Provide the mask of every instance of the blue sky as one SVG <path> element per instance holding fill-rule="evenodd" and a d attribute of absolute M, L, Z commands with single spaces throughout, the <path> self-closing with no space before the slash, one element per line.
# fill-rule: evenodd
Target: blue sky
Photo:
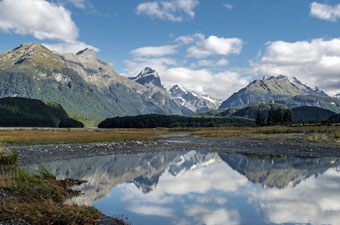
<path fill-rule="evenodd" d="M 52 49 L 63 52 L 75 52 L 89 46 L 96 48 L 98 57 L 111 63 L 116 71 L 125 76 L 135 75 L 146 66 L 151 66 L 158 71 L 164 84 L 168 86 L 176 83 L 192 90 L 224 99 L 252 80 L 267 75 L 283 74 L 296 77 L 306 84 L 318 86 L 332 96 L 340 91 L 340 36 L 339 31 L 340 1 L 274 0 L 209 0 L 83 0 L 0 0 L 0 52 L 4 52 L 26 42 L 39 42 Z"/>

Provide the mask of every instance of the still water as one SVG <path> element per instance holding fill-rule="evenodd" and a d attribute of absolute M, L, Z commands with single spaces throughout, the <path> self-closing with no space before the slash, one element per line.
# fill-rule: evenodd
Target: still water
<path fill-rule="evenodd" d="M 340 224 L 340 158 L 327 157 L 323 158 L 303 158 L 287 156 L 267 156 L 213 153 L 201 151 L 167 152 L 149 154 L 105 156 L 47 163 L 43 165 L 60 178 L 68 177 L 89 181 L 79 187 L 83 194 L 72 200 L 78 204 L 93 205 L 107 215 L 112 216 L 125 215 L 133 225 L 177 224 L 175 225 L 200 224 L 214 225 L 221 224 L 328 224 Z"/>

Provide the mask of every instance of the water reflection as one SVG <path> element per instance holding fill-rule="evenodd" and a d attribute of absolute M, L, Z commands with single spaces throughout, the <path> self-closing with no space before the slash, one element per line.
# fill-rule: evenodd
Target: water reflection
<path fill-rule="evenodd" d="M 235 155 L 196 151 L 188 152 L 168 152 L 151 154 L 108 156 L 80 159 L 50 163 L 43 165 L 60 178 L 70 177 L 89 181 L 80 187 L 83 194 L 73 200 L 79 204 L 94 205 L 104 213 L 108 215 L 114 215 L 123 214 L 128 216 L 133 224 L 280 224 L 284 223 L 323 224 L 337 224 L 340 219 L 340 171 L 340 159 L 328 157 L 322 158 L 303 158 L 280 156 Z"/>

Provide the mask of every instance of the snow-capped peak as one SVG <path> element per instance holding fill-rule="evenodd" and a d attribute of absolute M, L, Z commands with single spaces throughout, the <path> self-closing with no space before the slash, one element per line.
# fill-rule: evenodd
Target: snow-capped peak
<path fill-rule="evenodd" d="M 172 86 L 168 91 L 171 96 L 178 105 L 183 106 L 189 109 L 194 112 L 199 112 L 211 110 L 216 109 L 219 107 L 222 101 L 206 95 L 202 95 L 198 93 L 191 91 L 187 90 L 187 89 L 176 84 L 176 85 Z"/>
<path fill-rule="evenodd" d="M 335 95 L 334 94 L 334 98 L 336 98 L 340 100 L 340 93 L 339 93 Z"/>

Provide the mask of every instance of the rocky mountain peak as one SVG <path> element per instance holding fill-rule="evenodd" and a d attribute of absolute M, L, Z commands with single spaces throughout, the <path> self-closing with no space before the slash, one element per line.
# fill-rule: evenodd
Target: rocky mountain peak
<path fill-rule="evenodd" d="M 225 101 L 222 104 L 220 108 L 226 108 L 242 106 L 246 106 L 250 104 L 259 102 L 272 103 L 286 99 L 290 97 L 298 96 L 311 95 L 323 97 L 329 97 L 326 93 L 316 87 L 313 88 L 305 84 L 304 84 L 295 77 L 290 77 L 283 75 L 276 76 L 264 77 L 260 80 L 255 80 L 246 87 L 242 89 L 235 93 Z"/>
<path fill-rule="evenodd" d="M 149 67 L 146 67 L 135 77 L 128 78 L 144 86 L 146 86 L 153 85 L 162 89 L 164 89 L 164 87 L 162 86 L 159 74 L 157 71 Z"/>
<path fill-rule="evenodd" d="M 194 112 L 199 112 L 216 109 L 220 106 L 221 102 L 221 101 L 210 96 L 204 95 L 199 94 L 195 92 L 187 90 L 179 85 L 176 84 L 169 89 L 169 93 L 177 104 L 181 106 L 185 107 Z"/>
<path fill-rule="evenodd" d="M 57 68 L 59 69 L 64 67 L 60 58 L 54 54 L 54 53 L 44 46 L 40 44 L 36 43 L 25 43 L 27 44 L 22 44 L 18 47 L 1 55 L 0 56 L 0 68 L 4 69 L 9 68 L 13 66 L 17 66 L 19 68 L 35 68 L 38 66 L 40 66 L 51 69 Z"/>
<path fill-rule="evenodd" d="M 79 56 L 85 55 L 88 56 L 96 57 L 96 55 L 94 49 L 90 48 L 86 48 L 82 50 L 75 54 Z"/>
<path fill-rule="evenodd" d="M 340 93 L 337 94 L 333 96 L 333 97 L 340 100 Z"/>
<path fill-rule="evenodd" d="M 159 73 L 155 70 L 149 67 L 144 68 L 139 74 L 138 74 L 136 78 L 138 79 L 149 76 L 159 77 Z"/>

